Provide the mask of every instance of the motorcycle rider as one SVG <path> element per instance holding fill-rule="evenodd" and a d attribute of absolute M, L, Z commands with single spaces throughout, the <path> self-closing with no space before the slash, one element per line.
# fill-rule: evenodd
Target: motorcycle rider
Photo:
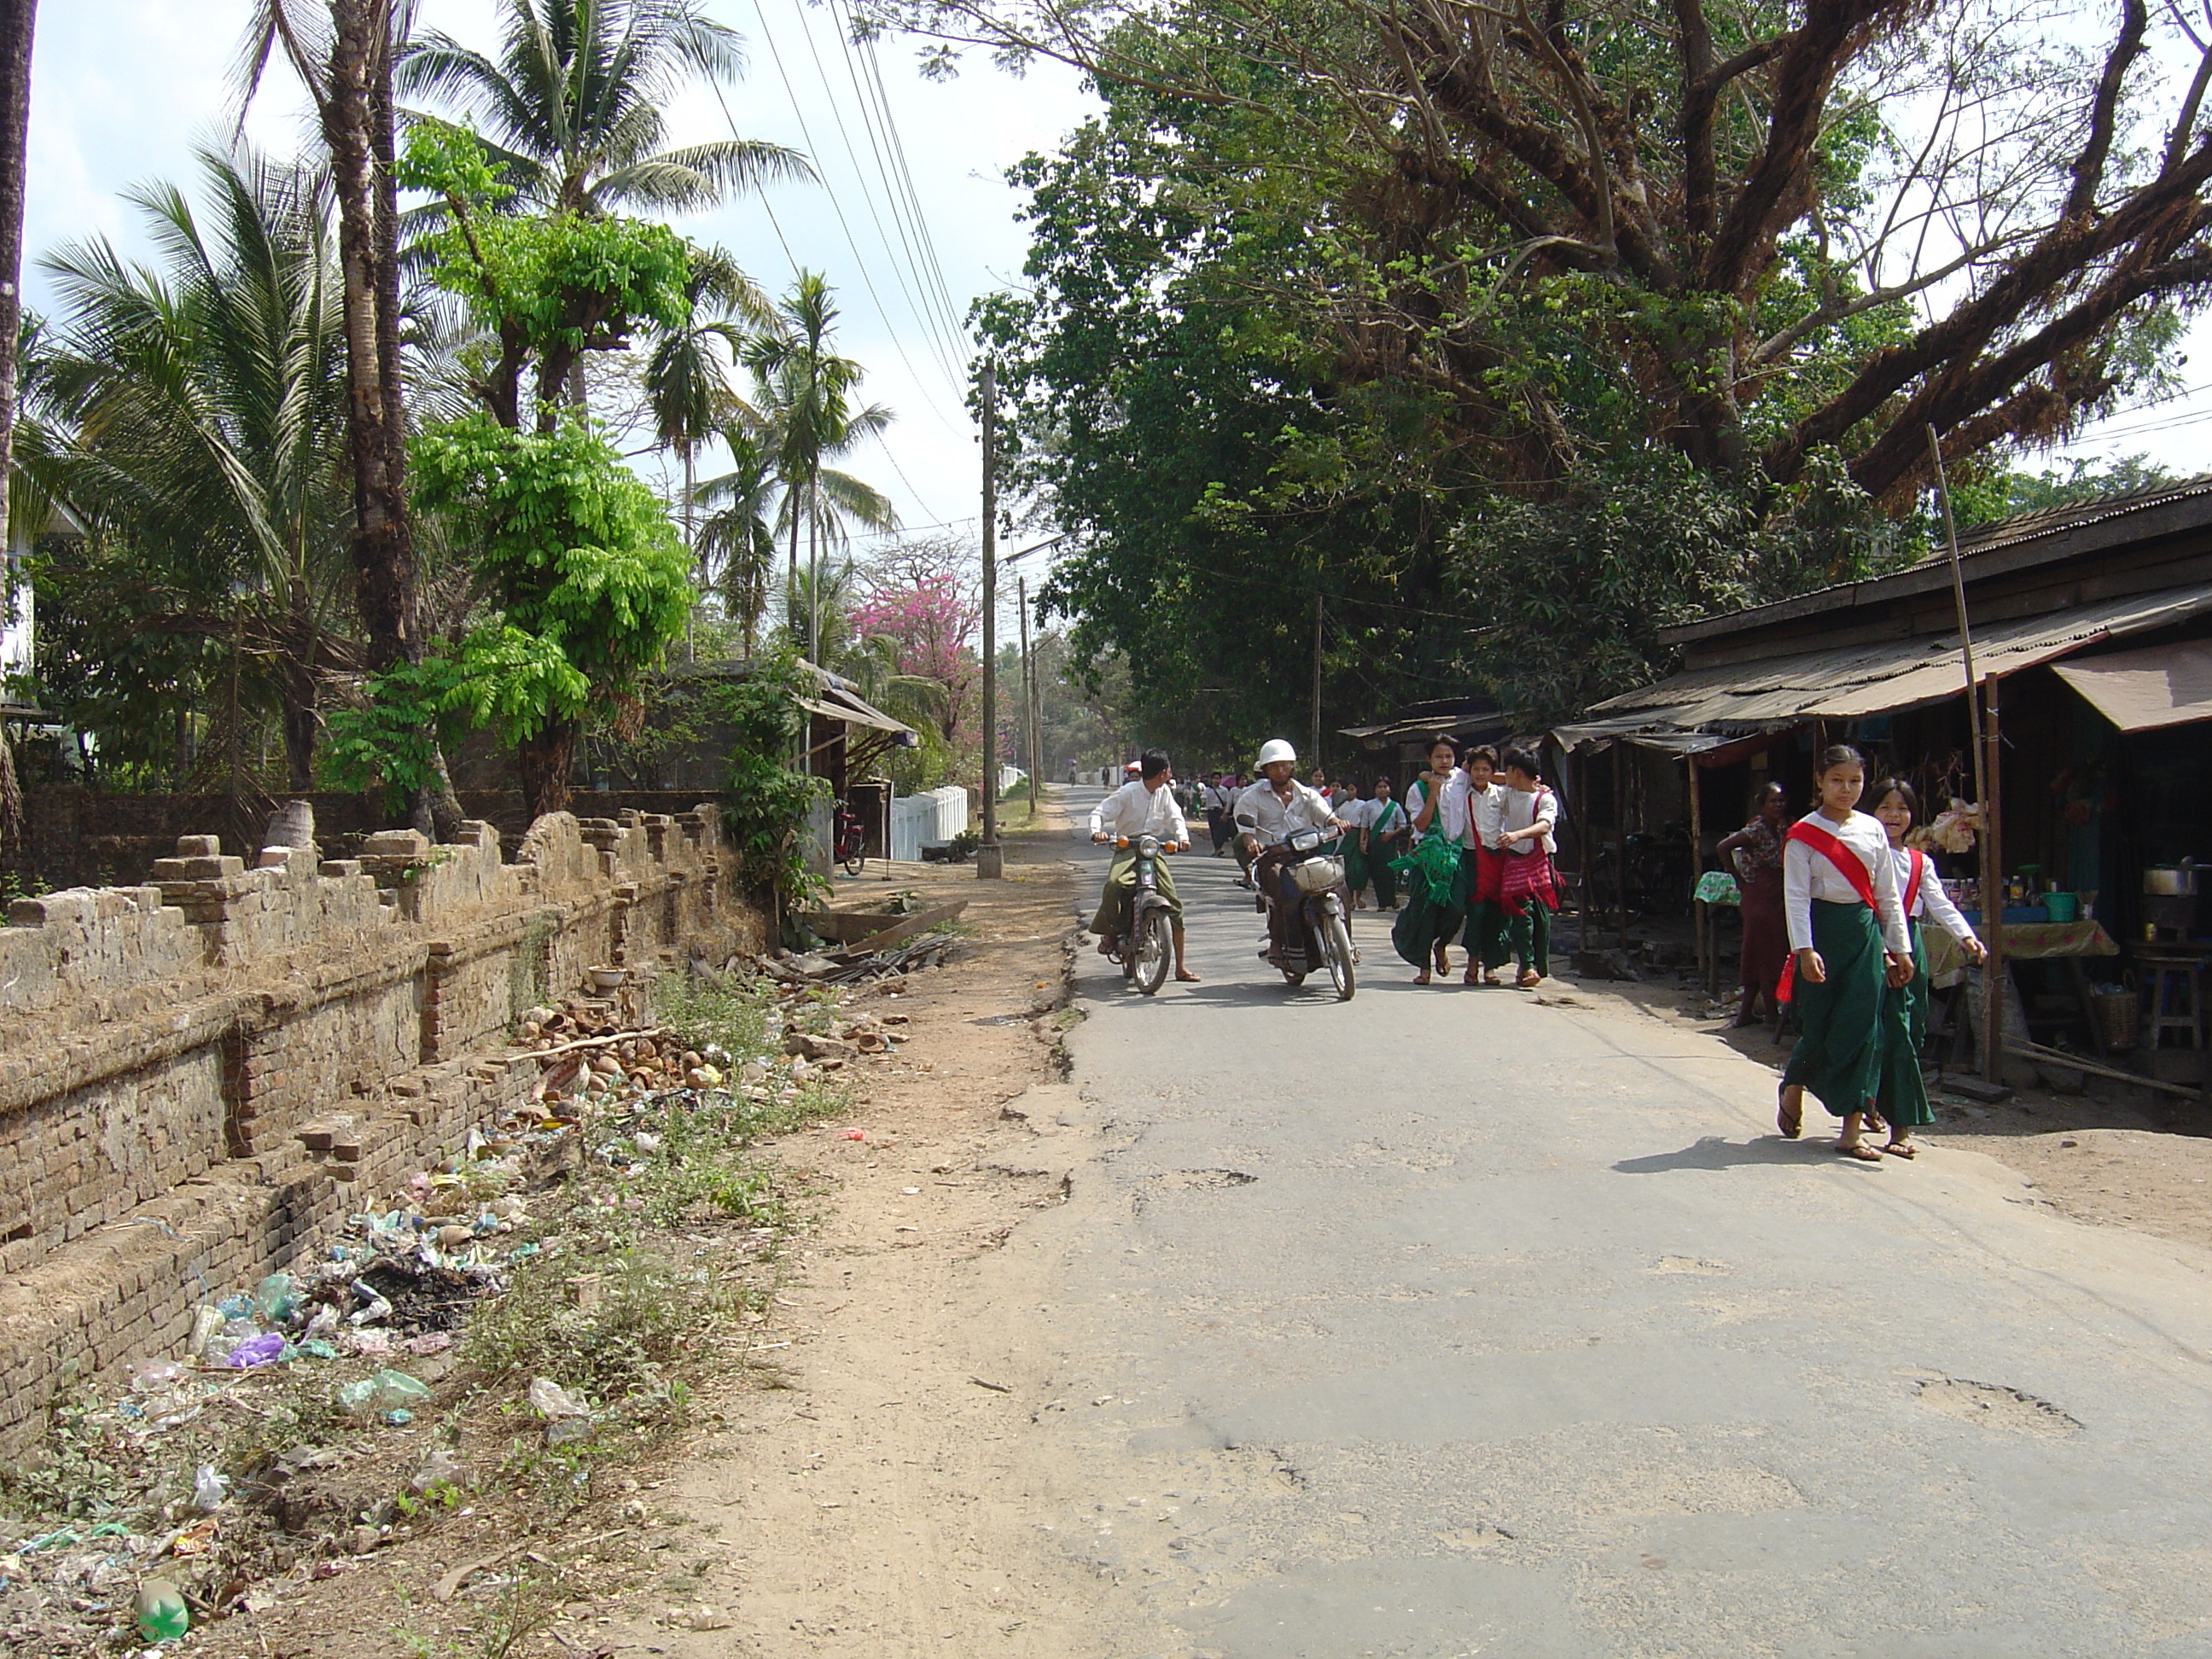
<path fill-rule="evenodd" d="M 1189 845 L 1189 831 L 1174 793 L 1169 757 L 1160 750 L 1149 750 L 1130 765 L 1138 775 L 1102 799 L 1090 817 L 1090 836 L 1095 844 L 1124 841 L 1113 855 L 1091 930 L 1100 936 L 1099 953 L 1110 956 L 1115 950 L 1136 885 L 1135 842 L 1147 833 L 1158 839 L 1163 854 L 1177 853 Z M 1181 982 L 1200 982 L 1186 964 L 1183 910 L 1164 856 L 1153 866 L 1156 890 L 1171 912 L 1176 977 Z"/>
<path fill-rule="evenodd" d="M 1240 848 L 1266 901 L 1270 944 L 1260 955 L 1277 962 L 1296 938 L 1297 904 L 1279 890 L 1283 860 L 1274 850 L 1293 831 L 1310 827 L 1341 833 L 1345 827 L 1323 795 L 1296 780 L 1297 756 L 1288 741 L 1273 738 L 1261 747 L 1256 766 L 1262 777 L 1238 798 L 1235 810 Z"/>

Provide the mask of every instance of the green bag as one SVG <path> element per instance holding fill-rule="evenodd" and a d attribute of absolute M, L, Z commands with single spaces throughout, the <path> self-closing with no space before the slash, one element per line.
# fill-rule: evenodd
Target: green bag
<path fill-rule="evenodd" d="M 1460 849 L 1441 836 L 1432 835 L 1419 844 L 1407 856 L 1394 860 L 1390 867 L 1407 877 L 1419 896 L 1435 891 L 1448 893 L 1461 868 Z"/>

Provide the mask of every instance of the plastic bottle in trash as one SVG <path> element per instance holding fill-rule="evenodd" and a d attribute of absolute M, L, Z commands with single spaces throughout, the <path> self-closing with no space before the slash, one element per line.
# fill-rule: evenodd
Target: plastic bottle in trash
<path fill-rule="evenodd" d="M 135 1619 L 142 1640 L 159 1642 L 184 1637 L 190 1629 L 190 1616 L 179 1589 L 170 1580 L 156 1578 L 145 1581 L 138 1587 L 134 1603 Z"/>
<path fill-rule="evenodd" d="M 276 1323 L 289 1322 L 296 1305 L 296 1292 L 289 1273 L 276 1272 L 266 1276 L 256 1287 L 253 1298 L 255 1306 L 264 1318 Z"/>

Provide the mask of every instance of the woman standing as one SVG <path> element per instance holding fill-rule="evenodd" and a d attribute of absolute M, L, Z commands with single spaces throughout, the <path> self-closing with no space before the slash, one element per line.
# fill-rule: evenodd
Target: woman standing
<path fill-rule="evenodd" d="M 1432 975 L 1449 974 L 1448 945 L 1465 919 L 1469 874 L 1462 854 L 1468 823 L 1466 775 L 1459 769 L 1457 742 L 1443 733 L 1431 740 L 1427 750 L 1428 768 L 1407 788 L 1405 806 L 1413 833 L 1409 904 L 1399 913 L 1392 932 L 1394 947 L 1401 957 L 1418 969 L 1413 983 L 1427 986 Z"/>
<path fill-rule="evenodd" d="M 1537 760 L 1526 748 L 1508 747 L 1501 758 L 1505 785 L 1498 902 L 1505 918 L 1510 945 L 1520 965 L 1516 982 L 1521 988 L 1535 988 L 1548 974 L 1548 942 L 1551 916 L 1558 905 L 1552 860 L 1557 848 L 1553 832 L 1559 812 L 1555 795 L 1541 782 Z"/>
<path fill-rule="evenodd" d="M 1784 847 L 1786 837 L 1786 795 L 1781 783 L 1770 781 L 1758 792 L 1750 821 L 1741 830 L 1719 842 L 1716 852 L 1724 860 L 1732 857 L 1740 880 L 1741 936 L 1739 969 L 1744 1000 L 1734 1024 L 1742 1028 L 1757 1023 L 1761 996 L 1778 1018 L 1778 984 L 1789 957 L 1789 938 L 1783 894 Z"/>
<path fill-rule="evenodd" d="M 1792 1139 L 1801 1132 L 1803 1096 L 1808 1088 L 1842 1124 L 1837 1150 L 1862 1162 L 1880 1163 L 1881 1153 L 1861 1140 L 1866 1115 L 1875 1105 L 1883 1056 L 1881 1028 L 1885 990 L 1907 984 L 1914 968 L 1887 835 L 1878 820 L 1856 809 L 1866 781 L 1864 757 L 1854 748 L 1839 744 L 1822 751 L 1816 776 L 1820 806 L 1790 827 L 1784 848 L 1784 889 L 1792 972 L 1791 998 L 1797 1009 L 1801 1033 L 1784 1072 L 1778 1101 L 1778 1129 Z"/>
<path fill-rule="evenodd" d="M 1353 910 L 1365 908 L 1365 889 L 1372 872 L 1367 853 L 1365 826 L 1373 804 L 1353 796 L 1332 805 L 1345 830 L 1341 842 L 1346 884 L 1351 894 Z"/>
<path fill-rule="evenodd" d="M 1911 1138 L 1913 1128 L 1935 1121 L 1921 1076 L 1920 1053 L 1925 1040 L 1929 986 L 1921 918 L 1929 917 L 1959 943 L 1969 958 L 1979 964 L 1986 959 L 1986 950 L 1943 888 L 1926 853 L 1905 846 L 1905 838 L 1920 811 L 1916 792 L 1905 779 L 1894 778 L 1878 783 L 1870 793 L 1874 814 L 1887 835 L 1911 947 L 1913 974 L 1907 985 L 1887 992 L 1883 1002 L 1882 1060 L 1877 1097 L 1879 1112 L 1889 1125 L 1890 1139 L 1882 1152 L 1909 1160 L 1917 1155 Z"/>
<path fill-rule="evenodd" d="M 1411 828 L 1403 806 L 1395 799 L 1389 778 L 1383 776 L 1376 778 L 1372 799 L 1363 807 L 1363 825 L 1360 835 L 1367 870 L 1374 886 L 1377 910 L 1394 914 L 1397 909 L 1399 876 L 1394 863 L 1405 854 Z"/>
<path fill-rule="evenodd" d="M 1508 921 L 1500 897 L 1505 857 L 1503 841 L 1508 799 L 1507 787 L 1495 781 L 1498 757 L 1486 744 L 1468 751 L 1462 767 L 1468 779 L 1469 840 L 1474 864 L 1464 940 L 1468 955 L 1462 982 L 1493 986 L 1500 984 L 1498 970 L 1508 957 Z"/>

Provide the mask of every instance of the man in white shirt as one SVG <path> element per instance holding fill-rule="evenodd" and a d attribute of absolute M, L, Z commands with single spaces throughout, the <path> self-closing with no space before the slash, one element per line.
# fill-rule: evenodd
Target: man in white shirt
<path fill-rule="evenodd" d="M 1158 840 L 1163 854 L 1176 853 L 1189 846 L 1189 835 L 1182 811 L 1176 801 L 1169 760 L 1165 754 L 1152 750 L 1135 763 L 1139 775 L 1103 799 L 1091 816 L 1090 832 L 1093 843 L 1124 842 L 1113 855 L 1091 930 L 1100 936 L 1099 952 L 1109 956 L 1115 950 L 1136 884 L 1135 842 L 1148 834 Z M 1170 910 L 1176 980 L 1197 983 L 1199 976 L 1186 968 L 1183 910 L 1164 856 L 1153 865 L 1157 891 Z"/>
<path fill-rule="evenodd" d="M 1310 827 L 1341 832 L 1342 825 L 1322 795 L 1295 780 L 1296 754 L 1287 741 L 1275 738 L 1262 747 L 1260 757 L 1261 781 L 1240 795 L 1236 809 L 1239 847 L 1255 860 L 1252 874 L 1269 901 L 1279 901 L 1280 860 L 1259 857 L 1265 849 L 1276 847 L 1297 830 Z M 1285 902 L 1267 903 L 1272 952 L 1279 955 L 1289 944 L 1293 907 Z"/>

